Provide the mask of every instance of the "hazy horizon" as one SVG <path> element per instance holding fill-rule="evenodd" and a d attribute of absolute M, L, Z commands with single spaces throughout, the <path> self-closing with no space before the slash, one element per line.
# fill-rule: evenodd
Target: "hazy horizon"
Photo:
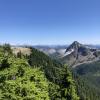
<path fill-rule="evenodd" d="M 62 0 L 64 1 L 58 0 L 49 0 L 51 1 L 45 0 L 35 0 L 37 1 L 31 0 L 1 0 L 0 3 L 0 43 L 9 43 L 15 45 L 20 45 L 24 44 L 33 45 L 63 45 L 70 44 L 74 41 L 77 41 L 83 44 L 100 44 L 100 1 L 98 0 Z"/>
<path fill-rule="evenodd" d="M 71 45 L 74 41 L 73 42 L 64 44 L 34 44 L 22 43 L 14 43 L 16 44 L 8 42 L 4 42 L 0 43 L 0 45 L 9 44 L 13 46 L 47 46 L 52 47 L 59 46 L 64 47 L 62 46 L 67 46 Z M 80 44 L 87 45 L 96 46 L 100 46 L 100 43 L 96 44 L 92 44 L 91 42 L 91 44 L 87 43 L 82 43 L 78 41 Z"/>

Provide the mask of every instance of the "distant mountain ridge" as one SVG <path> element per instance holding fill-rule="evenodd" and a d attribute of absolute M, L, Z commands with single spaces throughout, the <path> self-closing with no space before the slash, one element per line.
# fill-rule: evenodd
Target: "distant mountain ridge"
<path fill-rule="evenodd" d="M 67 45 L 68 46 L 56 47 L 58 48 L 54 47 L 41 47 L 43 46 L 36 48 L 39 50 L 43 52 L 48 55 L 54 59 L 60 60 L 61 62 L 69 65 L 70 66 L 74 67 L 81 64 L 86 63 L 94 62 L 95 61 L 99 60 L 100 54 L 100 50 L 98 46 L 96 47 L 97 46 L 88 45 L 84 45 L 76 41 L 75 41 L 70 45 L 69 46 Z"/>
<path fill-rule="evenodd" d="M 32 46 L 37 49 L 38 49 L 38 50 L 43 52 L 48 55 L 52 58 L 60 61 L 65 64 L 67 64 L 72 67 L 74 67 L 81 64 L 95 62 L 93 61 L 98 61 L 100 58 L 100 49 L 97 47 L 96 46 L 84 45 L 76 41 L 74 41 L 71 45 L 67 46 L 69 45 L 64 46 L 66 45 L 62 46 Z M 30 54 L 30 50 L 26 47 L 27 48 L 23 47 L 14 47 L 12 48 L 14 53 L 19 52 L 17 51 L 21 51 L 25 54 L 29 54 L 28 55 Z"/>
<path fill-rule="evenodd" d="M 99 59 L 100 55 L 100 50 L 95 48 L 90 48 L 92 47 L 86 46 L 85 45 L 78 43 L 80 42 L 74 41 L 66 50 L 65 55 L 66 53 L 69 54 L 59 59 L 62 61 L 62 62 L 74 67 L 81 64 L 86 63 L 88 63 L 99 60 L 100 58 Z"/>

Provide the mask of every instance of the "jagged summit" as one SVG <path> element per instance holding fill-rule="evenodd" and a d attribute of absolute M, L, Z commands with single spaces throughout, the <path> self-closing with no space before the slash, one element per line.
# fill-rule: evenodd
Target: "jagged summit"
<path fill-rule="evenodd" d="M 76 41 L 74 41 L 66 50 L 66 52 L 72 49 L 76 50 L 77 49 L 80 47 L 83 47 L 83 45 Z"/>
<path fill-rule="evenodd" d="M 77 55 L 85 56 L 91 53 L 91 49 L 90 48 L 86 48 L 88 47 L 76 41 L 75 41 L 66 49 L 66 53 L 69 52 L 71 53 L 69 54 L 74 53 L 75 57 L 79 56 Z"/>
<path fill-rule="evenodd" d="M 93 62 L 99 60 L 100 60 L 100 50 L 92 48 L 87 45 L 82 44 L 77 41 L 74 41 L 72 44 L 63 48 L 58 48 L 60 49 L 52 48 L 54 49 L 50 48 L 46 49 L 43 48 L 39 51 L 42 51 L 54 59 L 56 59 L 60 61 L 61 61 L 61 62 L 73 67 L 74 66 L 80 65 L 80 64 Z"/>
<path fill-rule="evenodd" d="M 79 47 L 83 45 L 77 41 L 75 41 L 68 47 Z"/>
<path fill-rule="evenodd" d="M 99 52 L 100 54 L 100 51 L 95 50 L 84 45 L 76 41 L 74 41 L 66 50 L 64 56 L 63 55 L 62 60 L 65 64 L 66 63 L 70 65 L 74 65 L 73 64 L 75 65 L 88 62 L 91 61 L 89 62 L 93 61 L 98 60 L 98 57 L 100 57 Z"/>
<path fill-rule="evenodd" d="M 81 44 L 77 41 L 75 41 L 71 44 L 75 45 L 79 45 Z"/>

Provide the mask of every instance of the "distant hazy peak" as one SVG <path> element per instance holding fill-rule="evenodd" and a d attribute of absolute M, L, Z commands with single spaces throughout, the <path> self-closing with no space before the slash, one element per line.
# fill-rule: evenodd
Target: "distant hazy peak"
<path fill-rule="evenodd" d="M 74 45 L 82 45 L 77 41 L 75 41 L 71 44 Z"/>
<path fill-rule="evenodd" d="M 74 41 L 66 50 L 66 52 L 72 49 L 76 50 L 80 47 L 83 46 L 81 47 L 85 46 L 76 41 Z"/>

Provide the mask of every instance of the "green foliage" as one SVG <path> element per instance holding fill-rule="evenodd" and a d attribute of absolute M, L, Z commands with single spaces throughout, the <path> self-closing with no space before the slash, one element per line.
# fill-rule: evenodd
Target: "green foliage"
<path fill-rule="evenodd" d="M 12 54 L 12 52 L 10 44 L 5 44 L 1 47 L 3 47 L 3 50 L 6 55 L 11 54 Z"/>
<path fill-rule="evenodd" d="M 10 65 L 8 62 L 8 59 L 6 58 L 7 59 L 3 59 L 0 66 L 0 70 L 2 70 L 11 66 Z"/>
<path fill-rule="evenodd" d="M 5 99 L 10 100 L 49 100 L 48 87 L 48 83 L 46 78 L 45 77 L 43 72 L 42 72 L 37 68 L 31 69 L 33 68 L 28 67 L 28 64 L 23 60 L 15 60 L 13 64 L 8 68 L 0 72 L 0 87 L 3 87 L 1 88 L 0 89 L 0 100 L 7 100 Z M 33 76 L 33 80 L 32 78 Z"/>
<path fill-rule="evenodd" d="M 75 84 L 72 78 L 72 74 L 70 72 L 67 68 L 66 66 L 59 70 L 61 72 L 57 73 L 60 75 L 58 77 L 60 76 L 60 81 L 57 77 L 57 81 L 55 82 L 51 81 L 53 82 L 49 82 L 49 93 L 51 100 L 79 100 L 79 97 L 77 96 Z"/>
<path fill-rule="evenodd" d="M 19 58 L 22 58 L 22 54 L 21 51 L 17 53 L 17 57 Z"/>
<path fill-rule="evenodd" d="M 75 78 L 77 84 L 78 94 L 80 95 L 81 99 L 82 100 L 100 100 L 100 62 L 98 61 L 93 63 L 88 64 L 84 64 L 79 66 L 74 69 L 74 70 L 75 76 L 74 74 Z"/>
<path fill-rule="evenodd" d="M 63 80 L 61 86 L 60 84 L 62 97 L 66 99 L 67 98 L 69 100 L 79 100 L 79 97 L 75 94 L 77 94 L 75 88 L 76 90 L 74 80 L 72 79 L 72 75 L 68 69 L 69 68 L 64 67 L 66 68 L 63 68 L 63 74 L 60 74 L 63 76 Z"/>
<path fill-rule="evenodd" d="M 30 56 L 28 58 L 29 60 L 28 61 L 31 66 L 33 65 L 37 66 L 41 66 L 42 65 L 44 67 L 49 66 L 62 67 L 62 66 L 63 65 L 58 62 L 54 60 L 53 60 L 50 58 L 45 54 L 37 50 L 38 49 L 31 48 L 31 52 L 32 52 Z"/>
<path fill-rule="evenodd" d="M 25 57 L 19 54 L 19 56 L 17 57 L 6 51 L 8 50 L 9 52 L 9 45 L 6 45 L 4 50 L 4 47 L 0 47 L 0 63 L 1 67 L 0 74 L 0 100 L 79 100 L 79 99 L 76 92 L 75 84 L 72 78 L 72 75 L 66 66 L 64 66 L 58 62 L 54 60 L 53 60 L 43 53 L 33 48 L 31 48 L 32 52 L 30 56 Z M 3 51 L 5 50 L 6 52 Z M 7 55 L 4 54 L 6 53 Z"/>

